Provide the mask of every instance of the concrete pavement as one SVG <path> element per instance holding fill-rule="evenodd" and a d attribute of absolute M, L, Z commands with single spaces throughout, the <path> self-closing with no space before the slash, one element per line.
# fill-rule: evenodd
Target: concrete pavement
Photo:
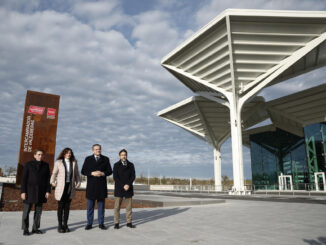
<path fill-rule="evenodd" d="M 228 200 L 224 203 L 190 206 L 143 209 L 134 209 L 133 223 L 137 225 L 136 229 L 128 229 L 122 221 L 122 228 L 118 230 L 113 230 L 113 210 L 106 210 L 105 224 L 110 228 L 104 231 L 96 227 L 88 232 L 84 230 L 86 215 L 85 211 L 71 211 L 69 222 L 72 233 L 61 234 L 57 233 L 57 219 L 55 211 L 44 211 L 42 215 L 41 228 L 46 233 L 41 235 L 32 235 L 24 238 L 20 229 L 21 212 L 0 212 L 0 245 L 22 244 L 26 245 L 33 244 L 53 244 L 57 245 L 72 244 L 139 244 L 144 245 L 151 244 L 221 244 L 226 245 L 231 244 L 265 244 L 289 244 L 293 245 L 302 244 L 320 245 L 326 243 L 326 206 L 321 204 L 293 203 L 235 200 Z M 124 213 L 121 218 L 125 220 Z M 34 213 L 31 213 L 31 220 Z"/>
<path fill-rule="evenodd" d="M 222 199 L 206 198 L 198 198 L 187 196 L 181 196 L 183 197 L 177 196 L 157 195 L 153 194 L 149 195 L 143 194 L 139 194 L 135 195 L 134 200 L 138 200 L 149 201 L 156 204 L 158 208 L 159 207 L 164 207 L 179 206 L 177 207 L 186 206 L 202 205 L 213 204 L 223 203 L 226 201 Z"/>

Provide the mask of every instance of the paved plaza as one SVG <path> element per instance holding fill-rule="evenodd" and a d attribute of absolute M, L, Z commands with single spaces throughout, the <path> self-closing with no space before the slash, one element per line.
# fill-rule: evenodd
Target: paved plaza
<path fill-rule="evenodd" d="M 71 211 L 70 220 L 71 233 L 61 234 L 57 232 L 57 220 L 55 211 L 44 211 L 42 216 L 41 229 L 46 233 L 42 235 L 32 235 L 24 238 L 20 229 L 21 212 L 0 212 L 0 245 L 21 244 L 53 244 L 57 245 L 70 244 L 139 244 L 143 245 L 150 244 L 220 244 L 224 245 L 231 244 L 306 244 L 315 245 L 326 244 L 326 205 L 322 204 L 274 202 L 239 200 L 227 200 L 223 203 L 200 205 L 143 209 L 134 209 L 133 219 L 136 229 L 130 229 L 125 226 L 125 222 L 121 222 L 122 228 L 118 230 L 113 230 L 113 210 L 106 210 L 105 224 L 110 228 L 104 231 L 99 229 L 96 224 L 91 231 L 85 231 L 86 210 Z M 124 210 L 121 219 L 125 220 Z"/>

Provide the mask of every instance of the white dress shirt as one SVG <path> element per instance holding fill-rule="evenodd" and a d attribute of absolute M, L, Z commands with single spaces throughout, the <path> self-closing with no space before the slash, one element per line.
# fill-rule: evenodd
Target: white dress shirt
<path fill-rule="evenodd" d="M 69 159 L 65 159 L 66 167 L 66 182 L 70 182 L 70 177 L 69 172 L 70 174 L 70 160 Z"/>

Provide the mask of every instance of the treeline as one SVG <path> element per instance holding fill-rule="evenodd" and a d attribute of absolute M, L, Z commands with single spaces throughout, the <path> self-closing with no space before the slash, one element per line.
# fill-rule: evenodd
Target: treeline
<path fill-rule="evenodd" d="M 190 179 L 180 178 L 165 177 L 165 176 L 161 178 L 157 177 L 152 177 L 148 179 L 148 178 L 144 176 L 139 176 L 141 177 L 136 178 L 135 183 L 142 184 L 158 185 L 190 185 Z M 214 185 L 214 180 L 212 179 L 199 179 L 193 178 L 192 181 L 192 185 Z"/>
<path fill-rule="evenodd" d="M 190 185 L 190 179 L 188 178 L 183 178 L 167 177 L 163 176 L 162 178 L 156 177 L 150 177 L 149 179 L 143 175 L 137 177 L 135 181 L 136 184 L 153 185 Z M 192 181 L 192 185 L 213 185 L 215 184 L 214 179 L 199 179 L 193 178 Z M 232 186 L 233 184 L 233 180 L 228 178 L 228 176 L 222 176 L 222 185 L 225 186 Z M 110 184 L 114 184 L 114 181 L 111 175 L 108 179 L 108 183 Z M 245 180 L 245 185 L 251 185 L 253 181 L 249 180 Z M 86 180 L 86 176 L 81 176 L 82 180 Z"/>
<path fill-rule="evenodd" d="M 139 184 L 160 185 L 190 185 L 190 179 L 188 178 L 183 178 L 167 177 L 163 176 L 162 178 L 156 177 L 152 177 L 148 179 L 148 178 L 142 175 L 140 177 L 136 178 L 135 183 Z M 192 178 L 192 185 L 214 185 L 215 183 L 213 178 L 211 179 L 200 179 Z M 233 184 L 233 180 L 229 179 L 228 176 L 222 176 L 222 185 L 225 186 L 232 186 Z M 247 185 L 251 185 L 251 180 L 246 180 L 245 183 Z M 113 184 L 113 179 L 112 182 Z"/>
<path fill-rule="evenodd" d="M 190 185 L 190 179 L 188 178 L 184 178 L 166 177 L 164 176 L 160 178 L 158 177 L 150 177 L 149 179 L 143 175 L 138 176 L 135 181 L 136 184 L 153 185 Z M 5 166 L 5 168 L 0 168 L 0 176 L 8 176 L 15 175 L 16 173 L 16 168 L 11 166 Z M 192 185 L 214 185 L 214 179 L 199 179 L 193 178 L 192 181 Z M 233 180 L 228 178 L 228 176 L 222 176 L 222 185 L 225 186 L 232 186 L 233 184 Z M 108 179 L 108 183 L 110 184 L 114 184 L 114 182 L 112 177 L 111 175 Z M 252 180 L 246 180 L 244 185 L 250 185 L 252 184 Z M 81 175 L 81 180 L 83 181 L 87 180 L 85 176 Z"/>
<path fill-rule="evenodd" d="M 183 178 L 165 177 L 165 176 L 160 178 L 158 177 L 152 177 L 148 178 L 142 175 L 138 177 L 137 177 L 135 181 L 136 184 L 153 185 L 190 185 L 190 179 Z M 212 179 L 198 179 L 194 178 L 193 180 L 192 178 L 192 185 L 214 185 L 214 180 Z M 108 179 L 108 184 L 113 184 L 114 182 L 112 177 L 111 175 Z"/>
<path fill-rule="evenodd" d="M 228 176 L 222 176 L 222 185 L 225 186 L 233 186 L 233 180 L 228 178 Z M 252 185 L 252 180 L 245 180 L 245 185 Z"/>
<path fill-rule="evenodd" d="M 15 176 L 17 171 L 17 168 L 13 166 L 7 166 L 7 165 L 3 167 L 0 167 L 0 177 L 2 177 Z"/>

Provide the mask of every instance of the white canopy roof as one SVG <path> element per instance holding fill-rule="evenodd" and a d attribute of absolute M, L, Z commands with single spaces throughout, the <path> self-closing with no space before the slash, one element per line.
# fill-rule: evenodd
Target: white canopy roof
<path fill-rule="evenodd" d="M 274 74 L 268 85 L 274 84 L 312 69 L 325 65 L 326 61 L 326 45 L 324 41 L 326 36 L 326 12 L 310 11 L 292 11 L 258 10 L 227 9 L 191 37 L 162 59 L 162 65 L 194 92 L 201 92 L 205 91 L 214 92 L 231 92 L 233 87 L 239 95 L 247 92 L 269 76 Z M 234 87 L 232 82 L 234 76 Z"/>
<path fill-rule="evenodd" d="M 275 131 L 276 127 L 302 137 L 304 136 L 303 128 L 307 125 L 326 121 L 326 83 L 303 91 L 276 99 L 266 103 L 266 109 L 273 123 L 272 125 L 263 126 L 246 130 L 243 131 L 243 144 L 249 147 L 250 146 L 249 137 L 252 134 L 260 133 L 268 131 Z"/>
<path fill-rule="evenodd" d="M 246 130 L 243 131 L 242 135 L 243 145 L 248 146 L 246 147 L 250 148 L 250 135 L 260 133 L 271 131 L 276 131 L 276 127 L 274 125 L 270 124 L 271 125 L 267 125 L 250 129 Z"/>
<path fill-rule="evenodd" d="M 264 120 L 270 117 L 274 125 L 270 125 L 244 130 L 243 131 L 243 144 L 249 147 L 249 135 L 267 131 L 275 131 L 276 127 L 292 133 L 299 136 L 303 136 L 303 127 L 307 125 L 326 121 L 326 83 L 303 91 L 270 101 L 266 103 L 262 97 L 258 97 L 246 104 L 242 112 L 243 123 L 243 128 L 247 129 Z M 190 132 L 204 140 L 210 143 L 214 142 L 221 145 L 230 135 L 229 116 L 229 111 L 228 107 L 200 96 L 195 96 L 182 101 L 159 112 L 158 116 Z"/>
<path fill-rule="evenodd" d="M 193 96 L 167 108 L 159 112 L 158 116 L 188 131 L 213 145 L 215 147 L 217 147 L 223 143 L 230 135 L 230 127 L 229 123 L 230 119 L 228 107 L 219 103 L 212 101 L 200 96 Z M 250 102 L 246 104 L 242 112 L 243 114 L 243 126 L 246 128 L 250 127 L 266 119 L 269 116 L 264 108 L 264 99 L 261 97 L 257 97 Z"/>
<path fill-rule="evenodd" d="M 267 109 L 271 119 L 274 125 L 286 131 L 290 132 L 299 136 L 303 136 L 303 132 L 302 128 L 310 124 L 322 122 L 326 121 L 326 84 L 324 84 L 319 86 L 315 87 L 271 101 L 267 103 Z"/>

